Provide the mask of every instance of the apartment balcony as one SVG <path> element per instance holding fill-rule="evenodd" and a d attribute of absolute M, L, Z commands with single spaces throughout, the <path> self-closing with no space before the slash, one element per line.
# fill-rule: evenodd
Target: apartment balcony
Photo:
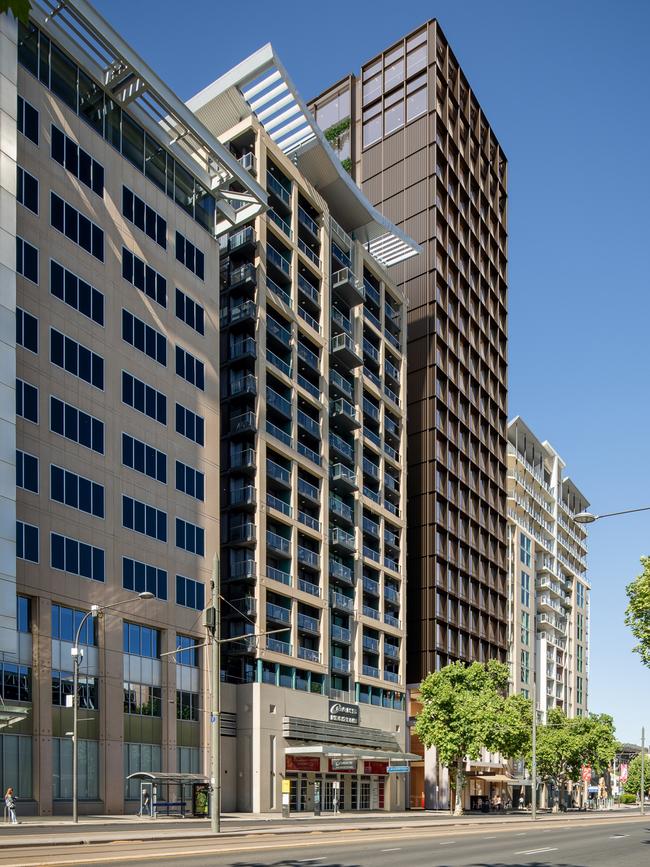
<path fill-rule="evenodd" d="M 227 580 L 240 580 L 255 579 L 257 576 L 257 570 L 256 561 L 252 559 L 247 559 L 245 560 L 229 564 L 227 576 Z"/>
<path fill-rule="evenodd" d="M 248 226 L 235 232 L 230 235 L 228 241 L 228 250 L 231 254 L 236 252 L 240 253 L 251 252 L 255 249 L 256 241 L 254 230 L 252 226 Z"/>
<path fill-rule="evenodd" d="M 363 650 L 378 654 L 379 652 L 379 643 L 378 639 L 377 639 L 364 635 L 362 641 Z"/>
<path fill-rule="evenodd" d="M 363 310 L 363 314 L 365 319 L 371 323 L 380 333 L 381 331 L 381 323 L 378 317 L 369 309 L 367 305 L 364 305 Z M 368 296 L 367 289 L 365 293 L 366 299 Z"/>
<path fill-rule="evenodd" d="M 379 524 L 371 519 L 364 515 L 362 521 L 362 528 L 364 533 L 367 533 L 377 538 L 380 536 L 380 531 Z"/>
<path fill-rule="evenodd" d="M 393 659 L 399 659 L 400 655 L 400 651 L 399 647 L 388 643 L 384 643 L 384 656 Z"/>
<path fill-rule="evenodd" d="M 386 398 L 394 404 L 394 406 L 398 408 L 401 407 L 401 402 L 399 397 L 397 393 L 392 390 L 387 384 L 384 384 L 383 391 Z"/>
<path fill-rule="evenodd" d="M 292 404 L 290 400 L 281 395 L 269 386 L 267 386 L 266 395 L 267 406 L 271 407 L 282 415 L 288 419 L 292 419 Z"/>
<path fill-rule="evenodd" d="M 384 555 L 383 561 L 384 567 L 391 570 L 395 573 L 399 574 L 400 570 L 398 561 L 394 559 Z"/>
<path fill-rule="evenodd" d="M 351 307 L 357 306 L 363 302 L 364 298 L 363 286 L 359 283 L 350 266 L 346 266 L 333 271 L 331 279 L 332 290 L 337 294 Z"/>
<path fill-rule="evenodd" d="M 384 529 L 384 539 L 385 545 L 390 547 L 394 550 L 399 551 L 400 549 L 400 538 L 398 534 L 393 532 L 388 529 Z"/>
<path fill-rule="evenodd" d="M 320 635 L 320 623 L 318 619 L 298 612 L 298 630 L 315 635 Z"/>
<path fill-rule="evenodd" d="M 298 494 L 316 504 L 320 504 L 320 491 L 318 487 L 299 477 L 298 480 Z"/>
<path fill-rule="evenodd" d="M 267 650 L 273 652 L 291 656 L 292 654 L 292 646 L 290 643 L 268 636 L 266 640 Z"/>
<path fill-rule="evenodd" d="M 365 484 L 363 487 L 363 495 L 369 499 L 374 503 L 381 506 L 381 498 L 378 492 L 375 491 Z"/>
<path fill-rule="evenodd" d="M 331 625 L 331 640 L 343 644 L 351 644 L 351 633 L 350 629 L 333 624 Z"/>
<path fill-rule="evenodd" d="M 354 611 L 354 599 L 332 590 L 330 592 L 330 601 L 332 608 L 349 613 Z"/>
<path fill-rule="evenodd" d="M 236 506 L 240 507 L 245 506 L 250 506 L 254 507 L 256 504 L 256 490 L 253 484 L 241 487 L 231 489 L 229 495 L 229 502 L 230 506 Z"/>
<path fill-rule="evenodd" d="M 401 629 L 401 623 L 400 619 L 389 613 L 384 613 L 384 623 L 397 629 Z"/>
<path fill-rule="evenodd" d="M 320 555 L 313 551 L 303 546 L 298 546 L 297 554 L 298 562 L 306 566 L 315 570 L 320 570 Z"/>
<path fill-rule="evenodd" d="M 282 325 L 272 316 L 267 314 L 266 321 L 267 334 L 278 339 L 282 343 L 284 347 L 289 347 L 291 343 L 291 331 Z"/>
<path fill-rule="evenodd" d="M 250 396 L 255 396 L 257 393 L 257 378 L 252 374 L 248 374 L 244 376 L 236 378 L 231 378 L 229 391 L 230 393 L 229 397 Z"/>
<path fill-rule="evenodd" d="M 227 544 L 245 545 L 254 545 L 256 542 L 256 528 L 254 523 L 250 522 L 246 522 L 238 525 L 232 526 L 227 530 L 226 541 Z"/>
<path fill-rule="evenodd" d="M 360 366 L 364 363 L 358 347 L 350 336 L 344 333 L 340 333 L 332 338 L 330 349 L 333 358 L 337 360 L 347 369 L 352 369 Z"/>
<path fill-rule="evenodd" d="M 342 549 L 347 551 L 354 552 L 356 548 L 355 539 L 354 535 L 346 532 L 339 528 L 330 529 L 330 545 L 336 549 Z"/>
<path fill-rule="evenodd" d="M 270 278 L 267 273 L 266 281 L 266 285 L 269 290 L 288 307 L 291 307 L 291 297 L 290 293 L 287 289 L 282 287 Z"/>
<path fill-rule="evenodd" d="M 270 208 L 267 212 L 267 216 L 283 233 L 289 240 L 292 240 L 293 235 L 291 227 L 277 212 Z"/>
<path fill-rule="evenodd" d="M 289 260 L 278 251 L 271 244 L 267 244 L 266 250 L 267 254 L 267 263 L 275 267 L 285 278 L 290 279 L 291 275 L 291 264 Z"/>
<path fill-rule="evenodd" d="M 319 386 L 311 382 L 301 374 L 298 374 L 297 379 L 297 384 L 306 391 L 319 402 L 321 401 L 321 394 Z"/>
<path fill-rule="evenodd" d="M 379 678 L 379 669 L 373 666 L 368 665 L 364 664 L 362 667 L 362 674 L 367 677 L 371 677 L 377 679 Z"/>
<path fill-rule="evenodd" d="M 270 194 L 271 200 L 280 205 L 283 212 L 289 211 L 291 204 L 291 191 L 284 186 L 275 176 L 268 172 L 267 175 L 267 190 Z"/>
<path fill-rule="evenodd" d="M 303 578 L 298 578 L 298 589 L 312 596 L 316 597 L 320 597 L 321 593 L 320 586 L 309 581 Z"/>
<path fill-rule="evenodd" d="M 378 289 L 367 279 L 369 278 L 363 277 L 364 297 L 378 308 L 380 307 L 380 294 Z"/>
<path fill-rule="evenodd" d="M 384 425 L 385 435 L 398 445 L 401 437 L 400 426 L 388 416 L 385 416 Z"/>
<path fill-rule="evenodd" d="M 302 226 L 309 232 L 316 241 L 320 241 L 320 228 L 317 222 L 300 206 L 298 206 L 298 223 Z"/>
<path fill-rule="evenodd" d="M 267 566 L 266 573 L 268 578 L 284 585 L 291 586 L 291 574 L 270 566 Z"/>
<path fill-rule="evenodd" d="M 352 400 L 354 393 L 354 389 L 353 384 L 346 379 L 336 370 L 330 370 L 330 383 L 331 387 L 335 388 L 345 396 Z"/>
<path fill-rule="evenodd" d="M 275 623 L 290 624 L 291 622 L 291 609 L 275 604 L 267 602 L 266 607 L 266 619 Z"/>
<path fill-rule="evenodd" d="M 306 458 L 315 464 L 319 466 L 321 465 L 322 461 L 320 454 L 318 452 L 302 443 L 303 442 L 298 442 L 296 447 L 299 454 Z"/>
<path fill-rule="evenodd" d="M 398 496 L 400 492 L 399 483 L 390 473 L 386 472 L 384 475 L 384 484 L 387 491 L 393 493 Z"/>
<path fill-rule="evenodd" d="M 331 656 L 331 670 L 338 673 L 345 674 L 349 674 L 350 670 L 350 660 L 341 657 Z"/>
<path fill-rule="evenodd" d="M 398 591 L 390 586 L 386 586 L 384 590 L 384 598 L 390 602 L 399 605 L 400 603 L 400 595 Z"/>
<path fill-rule="evenodd" d="M 351 337 L 352 337 L 352 324 L 350 319 L 344 315 L 341 311 L 334 307 L 331 310 L 331 330 L 333 334 L 337 334 L 344 333 Z"/>
<path fill-rule="evenodd" d="M 350 492 L 358 489 L 358 485 L 356 472 L 339 463 L 331 465 L 330 470 L 330 484 L 332 489 L 345 492 Z"/>
<path fill-rule="evenodd" d="M 231 269 L 228 276 L 228 288 L 232 290 L 245 287 L 252 287 L 256 285 L 257 279 L 255 266 L 251 263 L 247 263 L 236 268 Z"/>
<path fill-rule="evenodd" d="M 380 356 L 379 350 L 366 338 L 364 338 L 363 343 L 363 354 L 369 358 L 377 364 L 379 364 Z"/>
<path fill-rule="evenodd" d="M 270 493 L 267 493 L 267 506 L 279 512 L 288 517 L 292 517 L 292 506 L 280 498 Z"/>
<path fill-rule="evenodd" d="M 267 419 L 266 426 L 266 432 L 272 436 L 284 445 L 290 448 L 293 448 L 293 440 L 291 435 Z"/>
<path fill-rule="evenodd" d="M 290 489 L 291 487 L 291 472 L 274 461 L 267 458 L 267 476 L 271 478 L 284 487 Z"/>
<path fill-rule="evenodd" d="M 271 550 L 286 557 L 290 556 L 291 544 L 290 539 L 285 538 L 271 531 L 267 531 L 267 547 Z"/>
<path fill-rule="evenodd" d="M 257 305 L 252 301 L 247 301 L 230 308 L 226 308 L 222 311 L 220 319 L 222 328 L 228 325 L 233 325 L 246 322 L 255 322 L 257 318 L 258 312 Z"/>
<path fill-rule="evenodd" d="M 314 531 L 320 533 L 322 526 L 320 521 L 314 517 L 302 511 L 298 511 L 298 521 L 305 526 Z"/>
<path fill-rule="evenodd" d="M 321 268 L 321 259 L 317 254 L 300 236 L 298 239 L 298 248 L 313 264 L 319 271 Z"/>
<path fill-rule="evenodd" d="M 302 342 L 298 341 L 297 346 L 297 356 L 310 368 L 316 372 L 320 372 L 320 368 L 318 355 L 305 346 Z"/>
<path fill-rule="evenodd" d="M 379 466 L 374 463 L 369 459 L 364 457 L 362 466 L 364 474 L 365 474 L 376 480 L 380 480 L 380 470 Z"/>
<path fill-rule="evenodd" d="M 253 175 L 257 175 L 257 162 L 255 154 L 250 152 L 244 154 L 237 160 L 242 167 L 247 171 Z"/>
<path fill-rule="evenodd" d="M 253 360 L 257 358 L 257 348 L 255 339 L 248 337 L 241 340 L 234 341 L 230 344 L 227 361 L 231 362 L 249 359 Z"/>
<path fill-rule="evenodd" d="M 330 557 L 329 564 L 329 574 L 331 579 L 335 579 L 352 587 L 354 583 L 354 574 L 352 569 L 337 560 Z"/>
<path fill-rule="evenodd" d="M 398 673 L 388 670 L 384 670 L 384 680 L 390 682 L 395 683 L 399 683 L 399 677 Z"/>
<path fill-rule="evenodd" d="M 352 445 L 333 432 L 330 432 L 329 438 L 330 448 L 349 460 L 354 461 L 354 449 Z"/>
<path fill-rule="evenodd" d="M 320 309 L 321 304 L 320 293 L 316 287 L 302 274 L 298 274 L 297 282 L 299 291 L 302 296 L 318 308 Z"/>
<path fill-rule="evenodd" d="M 248 448 L 230 455 L 230 470 L 236 470 L 240 471 L 256 469 L 256 450 Z"/>
<path fill-rule="evenodd" d="M 362 406 L 364 415 L 378 423 L 380 422 L 380 412 L 379 408 L 370 401 L 364 397 Z"/>
<path fill-rule="evenodd" d="M 379 582 L 364 575 L 363 578 L 363 591 L 369 593 L 379 598 L 380 591 L 380 587 Z"/>
<path fill-rule="evenodd" d="M 379 611 L 376 609 L 364 604 L 362 607 L 362 612 L 363 616 L 370 618 L 374 620 L 379 621 L 381 616 Z"/>
<path fill-rule="evenodd" d="M 320 663 L 321 659 L 321 656 L 319 652 L 313 649 L 301 646 L 299 646 L 298 651 L 298 657 L 309 662 L 314 663 Z"/>
<path fill-rule="evenodd" d="M 350 432 L 359 428 L 361 424 L 357 410 L 351 403 L 344 398 L 339 398 L 330 402 L 330 419 L 332 423 L 336 423 L 337 428 Z"/>
<path fill-rule="evenodd" d="M 298 426 L 316 438 L 320 440 L 321 434 L 320 422 L 312 418 L 303 411 L 299 409 L 297 412 L 297 420 Z"/>
<path fill-rule="evenodd" d="M 330 495 L 329 506 L 330 514 L 334 515 L 343 520 L 349 524 L 354 524 L 354 512 L 353 508 L 349 506 L 342 501 Z"/>

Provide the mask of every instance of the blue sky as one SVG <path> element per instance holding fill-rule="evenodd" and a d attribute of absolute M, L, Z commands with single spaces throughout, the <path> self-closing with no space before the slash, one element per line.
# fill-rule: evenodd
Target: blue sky
<path fill-rule="evenodd" d="M 650 177 L 648 104 L 650 5 L 642 0 L 537 0 L 447 0 L 401 3 L 364 0 L 342 4 L 231 2 L 172 3 L 167 0 L 96 0 L 97 7 L 184 100 L 269 40 L 273 43 L 304 97 L 308 99 L 428 18 L 437 16 L 509 159 L 509 378 L 509 416 L 521 414 L 541 439 L 548 439 L 566 460 L 568 470 L 597 513 L 650 504 L 648 324 L 650 320 Z M 590 709 L 614 713 L 620 739 L 638 742 L 641 724 L 650 730 L 650 674 L 631 652 L 632 640 L 623 623 L 626 583 L 639 572 L 639 557 L 650 552 L 650 512 L 598 522 L 590 530 L 591 630 Z"/>

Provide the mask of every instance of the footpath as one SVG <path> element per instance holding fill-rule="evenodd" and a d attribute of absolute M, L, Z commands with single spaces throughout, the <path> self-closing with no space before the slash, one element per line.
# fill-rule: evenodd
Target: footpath
<path fill-rule="evenodd" d="M 132 816 L 83 816 L 76 825 L 67 817 L 25 817 L 17 827 L 0 823 L 0 848 L 85 845 L 115 842 L 192 839 L 212 838 L 208 820 L 202 819 L 152 818 Z M 227 814 L 222 817 L 220 836 L 229 838 L 352 830 L 357 831 L 455 827 L 508 823 L 531 826 L 530 812 L 521 812 L 484 814 L 469 814 L 456 818 L 448 812 L 419 812 L 395 813 L 378 812 L 352 816 L 348 814 L 315 816 L 310 813 L 283 819 L 276 814 Z M 632 818 L 640 813 L 636 808 L 618 808 L 610 811 L 581 813 L 540 813 L 537 818 L 539 823 Z"/>

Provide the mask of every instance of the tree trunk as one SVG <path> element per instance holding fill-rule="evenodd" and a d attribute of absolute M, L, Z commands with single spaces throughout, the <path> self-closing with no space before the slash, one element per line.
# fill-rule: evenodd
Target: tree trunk
<path fill-rule="evenodd" d="M 454 815 L 457 816 L 463 815 L 463 800 L 464 774 L 463 766 L 464 762 L 463 758 L 457 759 L 456 774 L 455 802 Z"/>

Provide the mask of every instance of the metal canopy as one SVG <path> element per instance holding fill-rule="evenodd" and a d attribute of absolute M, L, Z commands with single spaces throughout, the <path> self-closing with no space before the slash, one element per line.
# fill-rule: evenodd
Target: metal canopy
<path fill-rule="evenodd" d="M 298 746 L 290 746 L 285 748 L 285 755 L 307 755 L 331 757 L 348 757 L 371 761 L 380 760 L 421 761 L 423 757 L 409 752 L 385 750 L 378 750 L 370 748 L 347 747 L 336 745 L 321 744 L 317 745 L 309 744 Z"/>
<path fill-rule="evenodd" d="M 208 778 L 200 774 L 168 772 L 149 772 L 139 771 L 131 774 L 125 779 L 130 780 L 141 780 L 149 782 L 173 784 L 208 783 Z"/>
<path fill-rule="evenodd" d="M 231 226 L 247 221 L 266 205 L 267 195 L 260 185 L 241 167 L 233 156 L 197 119 L 187 107 L 110 25 L 87 0 L 33 0 L 30 16 L 57 42 L 83 65 L 115 102 L 126 108 L 183 163 L 217 198 L 217 204 Z M 227 194 L 233 180 L 243 187 L 245 192 Z M 247 204 L 235 210 L 228 200 L 233 198 Z M 217 224 L 217 235 L 229 227 Z"/>
<path fill-rule="evenodd" d="M 366 245 L 371 255 L 385 267 L 399 263 L 421 252 L 420 246 L 393 224 L 371 205 L 346 171 L 304 102 L 271 45 L 267 44 L 187 101 L 187 106 L 218 137 L 243 119 L 254 115 L 280 149 L 294 160 L 300 171 L 327 200 L 332 215 L 353 237 Z"/>

